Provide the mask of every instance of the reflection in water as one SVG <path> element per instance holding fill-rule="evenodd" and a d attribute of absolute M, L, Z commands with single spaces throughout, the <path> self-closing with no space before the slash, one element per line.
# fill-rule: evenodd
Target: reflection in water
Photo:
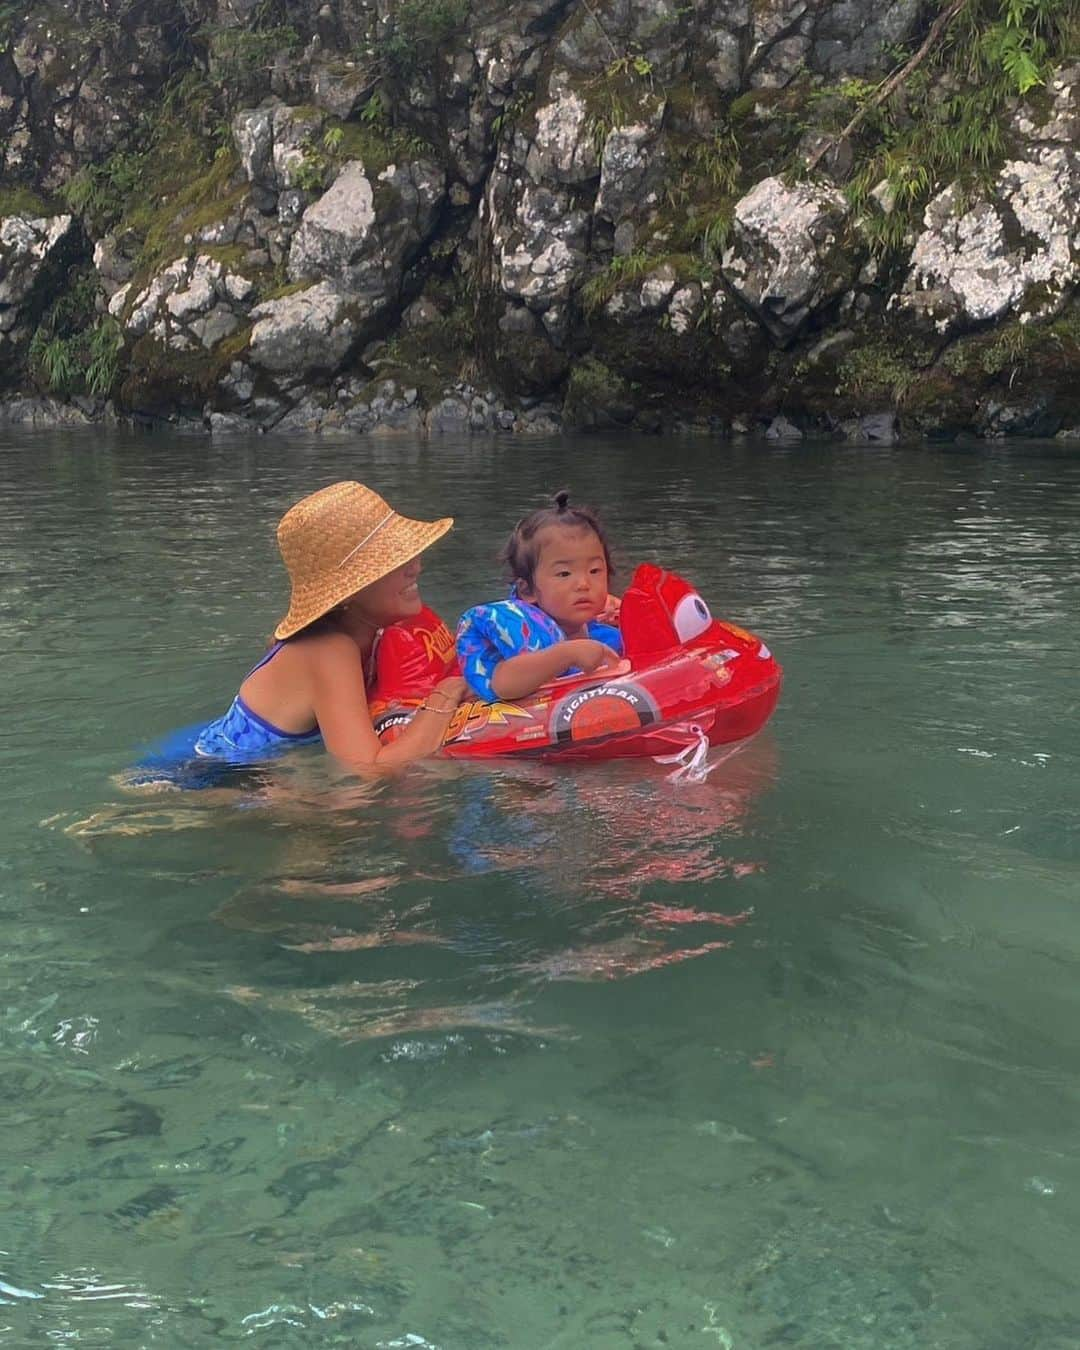
<path fill-rule="evenodd" d="M 244 990 L 242 998 L 303 1016 L 312 1027 L 346 1040 L 497 1026 L 505 1032 L 549 1036 L 555 1032 L 532 1026 L 527 1007 L 546 983 L 620 980 L 725 950 L 733 939 L 676 943 L 664 934 L 721 926 L 735 930 L 751 919 L 747 908 L 721 912 L 642 898 L 647 888 L 753 875 L 761 864 L 731 859 L 725 848 L 775 774 L 775 749 L 764 737 L 697 785 L 669 783 L 651 763 L 593 766 L 578 773 L 527 761 L 454 774 L 452 806 L 446 805 L 444 775 L 408 775 L 393 783 L 381 805 L 387 846 L 407 851 L 419 830 L 450 853 L 446 866 L 355 876 L 355 869 L 371 870 L 372 858 L 357 851 L 354 825 L 346 825 L 339 801 L 291 797 L 285 815 L 294 822 L 310 810 L 320 846 L 305 832 L 303 876 L 278 874 L 267 887 L 239 891 L 217 908 L 214 918 L 231 929 L 273 935 L 284 950 L 309 956 L 371 955 L 403 947 L 442 949 L 447 955 L 422 978 L 336 982 L 328 990 Z M 556 930 L 521 931 L 518 914 L 501 923 L 499 909 L 464 920 L 457 903 L 442 905 L 439 897 L 464 866 L 470 874 L 527 888 L 538 917 L 562 916 Z M 478 1005 L 463 961 L 481 960 L 474 974 L 506 991 L 498 1002 Z M 333 916 L 321 922 L 314 915 L 323 901 L 332 904 Z M 340 1007 L 345 996 L 365 1003 L 362 1010 Z M 283 806 L 288 789 L 279 787 L 275 806 Z M 334 841 L 335 821 L 349 836 Z M 285 851 L 282 869 L 298 862 Z M 343 920 L 344 906 L 354 906 L 354 916 Z"/>

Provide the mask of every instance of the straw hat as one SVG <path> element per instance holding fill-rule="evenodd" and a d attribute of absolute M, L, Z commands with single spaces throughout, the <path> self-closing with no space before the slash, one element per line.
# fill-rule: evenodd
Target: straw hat
<path fill-rule="evenodd" d="M 274 631 L 276 639 L 287 639 L 359 591 L 417 556 L 453 527 L 452 517 L 426 523 L 397 514 L 378 493 L 357 482 L 337 482 L 302 499 L 287 511 L 277 527 L 278 544 L 292 584 L 289 611 Z"/>

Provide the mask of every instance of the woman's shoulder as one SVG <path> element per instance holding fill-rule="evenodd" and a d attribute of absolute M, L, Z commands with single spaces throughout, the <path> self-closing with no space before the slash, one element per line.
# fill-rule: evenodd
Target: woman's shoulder
<path fill-rule="evenodd" d="M 362 665 L 361 653 L 354 640 L 346 632 L 331 626 L 325 626 L 309 633 L 303 633 L 283 644 L 284 649 L 291 652 L 293 659 L 301 663 L 321 664 L 326 662 Z"/>

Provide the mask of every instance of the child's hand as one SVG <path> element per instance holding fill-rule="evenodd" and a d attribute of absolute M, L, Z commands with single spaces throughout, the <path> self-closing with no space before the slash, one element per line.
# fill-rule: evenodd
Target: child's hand
<path fill-rule="evenodd" d="M 620 664 L 621 658 L 613 649 L 597 639 L 570 639 L 562 644 L 563 654 L 569 658 L 568 664 L 580 667 L 586 673 L 592 673 L 598 669 Z"/>
<path fill-rule="evenodd" d="M 618 624 L 621 607 L 621 598 L 608 593 L 603 611 L 596 616 L 596 621 L 602 623 L 614 626 Z"/>

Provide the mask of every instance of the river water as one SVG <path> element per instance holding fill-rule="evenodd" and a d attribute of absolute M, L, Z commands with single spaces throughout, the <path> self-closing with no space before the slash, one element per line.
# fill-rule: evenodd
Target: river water
<path fill-rule="evenodd" d="M 1080 744 L 1077 710 L 1080 455 L 1044 444 L 913 450 L 736 447 L 693 441 L 450 443 L 292 441 L 8 432 L 0 442 L 0 622 L 7 710 L 0 745 L 0 1079 L 1 1083 L 0 1345 L 99 1347 L 592 1347 L 1060 1350 L 1080 1344 L 1075 1250 L 1080 1212 Z M 693 577 L 716 611 L 760 632 L 786 666 L 786 686 L 771 729 L 697 785 L 669 783 L 656 765 L 426 766 L 377 785 L 351 783 L 314 751 L 225 793 L 130 795 L 113 781 L 141 740 L 224 707 L 284 605 L 272 525 L 292 499 L 339 476 L 364 479 L 409 513 L 459 518 L 426 567 L 425 598 L 447 616 L 500 590 L 494 554 L 513 519 L 559 486 L 603 507 L 622 559 L 655 558 Z"/>

